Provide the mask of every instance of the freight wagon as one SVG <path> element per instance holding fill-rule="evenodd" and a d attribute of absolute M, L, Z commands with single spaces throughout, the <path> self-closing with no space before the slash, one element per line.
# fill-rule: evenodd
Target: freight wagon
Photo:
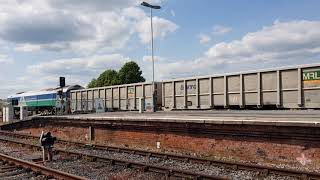
<path fill-rule="evenodd" d="M 175 110 L 200 109 L 229 108 L 263 108 L 268 107 L 275 108 L 320 108 L 320 64 L 313 64 L 311 65 L 305 65 L 272 69 L 215 75 L 175 79 L 155 83 L 156 101 L 156 106 L 164 109 Z M 152 83 L 137 83 L 135 84 L 130 84 L 78 90 L 71 91 L 71 102 L 72 112 L 78 112 L 95 111 L 97 107 L 95 107 L 95 101 L 101 100 L 106 110 L 138 110 L 139 102 L 139 98 L 144 98 L 147 105 L 152 103 Z"/>
<path fill-rule="evenodd" d="M 133 84 L 129 84 L 112 86 L 93 88 L 71 91 L 71 112 L 85 112 L 96 111 L 98 107 L 97 103 L 98 101 L 102 102 L 104 109 L 108 111 L 111 110 L 139 110 L 139 98 L 144 98 L 145 104 L 150 106 L 152 103 L 152 83 L 137 83 Z M 161 107 L 162 103 L 161 102 L 161 83 L 155 81 L 154 85 L 155 95 L 155 99 L 157 106 Z"/>
<path fill-rule="evenodd" d="M 231 107 L 256 107 L 260 108 L 268 106 L 278 108 L 320 108 L 320 64 L 314 65 L 306 65 L 284 68 L 234 73 L 219 75 L 205 76 L 168 80 L 162 82 L 162 107 L 168 109 L 210 109 L 218 107 L 230 108 Z"/>

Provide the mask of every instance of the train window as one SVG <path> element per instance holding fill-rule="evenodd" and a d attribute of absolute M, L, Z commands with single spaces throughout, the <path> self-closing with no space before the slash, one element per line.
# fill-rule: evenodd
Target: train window
<path fill-rule="evenodd" d="M 12 99 L 12 104 L 13 106 L 17 106 L 18 104 L 18 99 Z"/>

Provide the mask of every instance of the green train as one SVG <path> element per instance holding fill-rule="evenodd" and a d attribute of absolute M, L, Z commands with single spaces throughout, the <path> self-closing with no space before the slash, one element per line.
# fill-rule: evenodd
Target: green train
<path fill-rule="evenodd" d="M 27 111 L 29 112 L 33 112 L 37 114 L 45 113 L 46 114 L 54 114 L 56 106 L 58 101 L 56 100 L 60 97 L 57 94 L 60 89 L 61 91 L 61 88 L 57 87 L 58 88 L 52 88 L 35 91 L 23 92 L 14 94 L 7 97 L 7 101 L 12 104 L 16 117 L 19 112 L 21 106 L 22 107 L 26 107 Z M 62 88 L 62 93 L 64 98 L 64 106 L 67 112 L 70 108 L 70 91 L 72 90 L 76 90 L 83 89 L 83 87 L 79 85 L 69 85 Z"/>

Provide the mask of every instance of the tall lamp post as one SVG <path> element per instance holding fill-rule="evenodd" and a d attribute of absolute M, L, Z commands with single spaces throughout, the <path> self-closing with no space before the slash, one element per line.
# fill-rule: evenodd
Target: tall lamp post
<path fill-rule="evenodd" d="M 152 14 L 153 16 L 152 11 L 154 9 L 160 9 L 161 7 L 157 5 L 152 5 L 146 2 L 142 2 L 141 5 L 146 7 L 150 8 L 150 12 L 151 28 L 151 43 L 152 59 L 152 104 L 153 102 L 152 107 L 154 112 L 155 110 L 155 92 L 154 85 L 155 87 L 154 80 L 154 49 L 153 32 L 153 27 Z"/>

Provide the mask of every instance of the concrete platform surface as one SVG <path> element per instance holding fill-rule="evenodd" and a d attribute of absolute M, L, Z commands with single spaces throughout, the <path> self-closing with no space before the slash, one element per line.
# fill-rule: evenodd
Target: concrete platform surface
<path fill-rule="evenodd" d="M 269 125 L 278 126 L 299 126 L 320 127 L 320 110 L 245 110 L 247 111 L 241 110 L 210 110 L 206 111 L 174 111 L 166 112 L 160 111 L 155 113 L 147 112 L 140 114 L 137 112 L 108 112 L 102 113 L 80 114 L 71 115 L 55 116 L 47 116 L 43 118 L 72 119 L 95 120 L 108 120 L 141 121 L 146 121 L 150 122 L 154 121 L 159 122 L 191 123 L 227 124 Z"/>

